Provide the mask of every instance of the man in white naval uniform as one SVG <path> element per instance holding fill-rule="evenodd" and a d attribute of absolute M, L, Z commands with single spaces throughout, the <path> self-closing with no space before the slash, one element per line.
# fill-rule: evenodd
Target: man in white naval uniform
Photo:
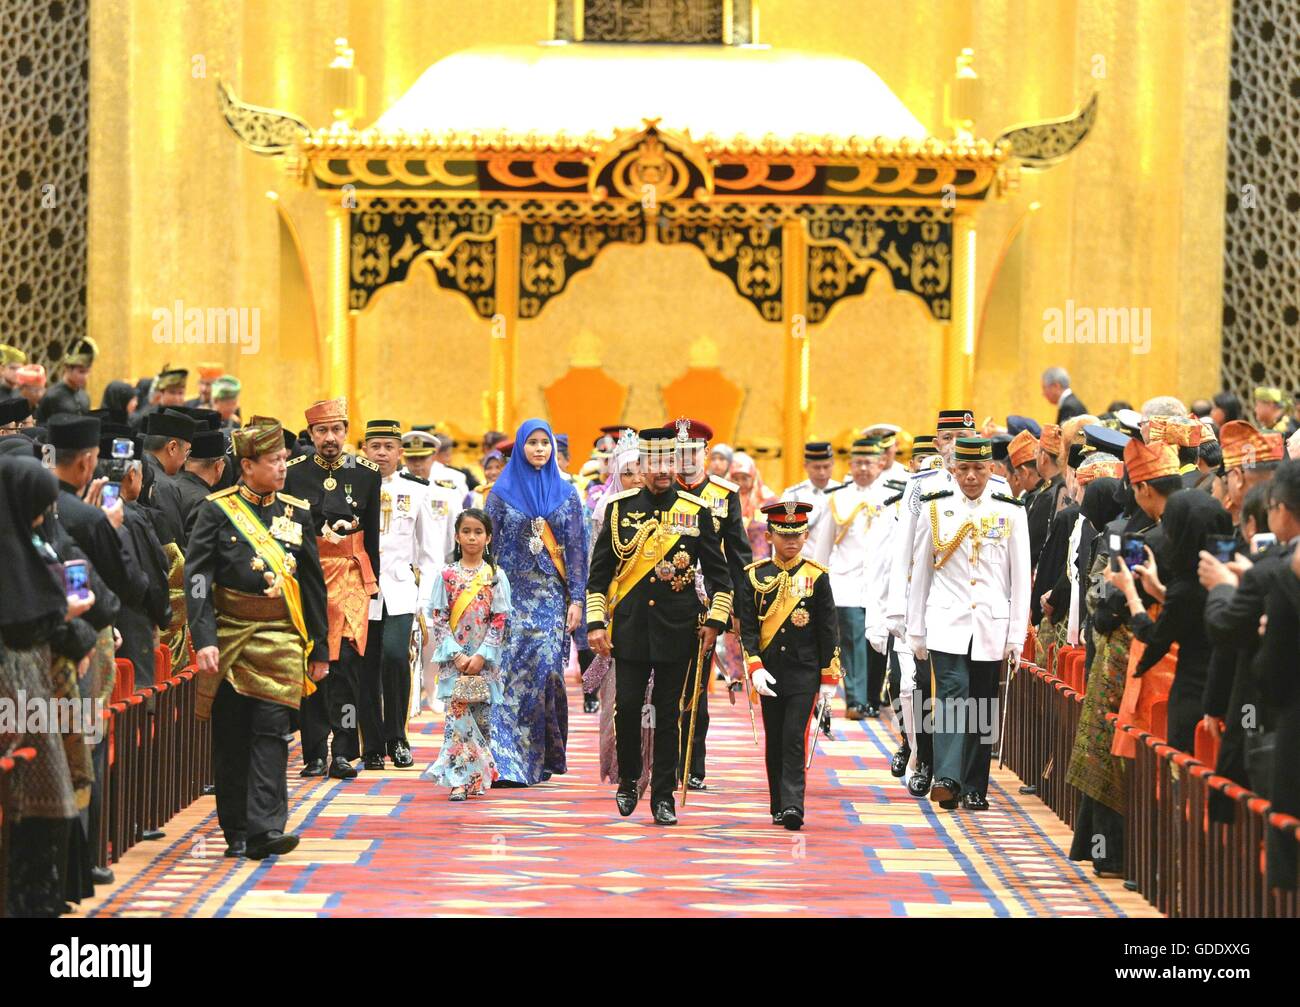
<path fill-rule="evenodd" d="M 1031 587 L 1027 521 L 1022 504 L 991 480 L 992 444 L 986 438 L 964 437 L 956 441 L 952 472 L 956 488 L 938 488 L 921 492 L 922 514 L 915 528 L 906 630 L 908 642 L 918 663 L 928 661 L 934 676 L 934 779 L 929 796 L 945 809 L 955 808 L 960 800 L 966 810 L 985 810 L 992 745 L 997 744 L 999 670 L 1006 661 L 1022 652 L 1028 625 Z"/>
<path fill-rule="evenodd" d="M 853 441 L 850 453 L 850 481 L 835 493 L 826 497 L 832 543 L 829 567 L 839 629 L 847 719 L 854 720 L 877 716 L 883 675 L 870 676 L 868 663 L 865 627 L 867 543 L 877 520 L 882 520 L 883 484 L 879 477 L 883 463 L 883 452 L 879 440 L 863 438 Z"/>
<path fill-rule="evenodd" d="M 367 423 L 364 445 L 365 454 L 381 471 L 378 593 L 370 602 L 370 638 L 382 644 L 368 647 L 360 695 L 360 723 L 363 739 L 363 755 L 366 769 L 383 769 L 385 754 L 398 769 L 414 765 L 405 731 L 411 704 L 412 683 L 410 649 L 413 618 L 429 596 L 450 547 L 447 529 L 436 520 L 430 501 L 431 488 L 423 479 L 398 469 L 402 453 L 401 429 L 394 420 L 372 420 Z"/>
<path fill-rule="evenodd" d="M 810 515 L 808 538 L 802 556 L 828 567 L 834 536 L 827 508 L 827 495 L 839 489 L 844 484 L 832 478 L 834 464 L 832 448 L 830 442 L 810 442 L 805 444 L 804 465 L 808 478 L 786 489 L 781 495 L 781 500 L 793 500 L 810 504 L 814 507 Z"/>
<path fill-rule="evenodd" d="M 891 761 L 891 775 L 902 778 L 909 789 L 914 778 L 925 787 L 914 796 L 925 796 L 929 788 L 930 768 L 933 763 L 932 736 L 927 733 L 918 734 L 917 725 L 922 712 L 922 697 L 915 696 L 918 686 L 915 661 L 909 649 L 891 635 L 885 614 L 892 567 L 895 561 L 897 535 L 900 531 L 907 481 L 899 482 L 883 475 L 879 481 L 889 493 L 882 502 L 883 516 L 873 524 L 867 550 L 865 605 L 866 636 L 872 651 L 888 658 L 891 676 L 897 678 L 895 711 L 903 737 L 902 743 Z M 945 467 L 945 459 L 936 451 L 934 435 L 918 435 L 913 443 L 910 474 Z M 925 696 L 929 693 L 928 667 L 925 679 Z M 917 776 L 923 768 L 924 778 Z"/>
<path fill-rule="evenodd" d="M 908 591 L 912 569 L 912 546 L 920 505 L 919 494 L 953 486 L 949 469 L 954 445 L 958 436 L 972 436 L 976 433 L 973 414 L 969 409 L 939 410 L 934 438 L 934 447 L 943 462 L 932 467 L 921 467 L 909 477 L 898 511 L 899 526 L 895 531 L 884 614 L 886 627 L 895 640 L 894 649 L 902 652 L 908 650 L 905 631 Z M 913 706 L 918 745 L 917 765 L 908 782 L 909 794 L 923 798 L 929 791 L 933 763 L 932 750 L 933 730 L 929 715 L 932 682 L 926 665 L 916 675 Z"/>

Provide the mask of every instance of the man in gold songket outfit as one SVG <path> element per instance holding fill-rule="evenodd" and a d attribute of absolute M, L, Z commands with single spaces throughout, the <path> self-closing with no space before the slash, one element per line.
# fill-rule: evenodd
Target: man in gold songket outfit
<path fill-rule="evenodd" d="M 200 673 L 198 716 L 212 719 L 214 771 L 218 817 L 228 845 L 225 855 L 259 859 L 293 850 L 299 837 L 284 833 L 288 813 L 286 776 L 288 744 L 300 702 L 328 672 L 326 593 L 309 506 L 304 500 L 283 494 L 287 454 L 279 422 L 254 419 L 249 426 L 232 432 L 232 451 L 241 469 L 237 485 L 210 495 L 200 506 L 186 557 L 189 623 Z"/>

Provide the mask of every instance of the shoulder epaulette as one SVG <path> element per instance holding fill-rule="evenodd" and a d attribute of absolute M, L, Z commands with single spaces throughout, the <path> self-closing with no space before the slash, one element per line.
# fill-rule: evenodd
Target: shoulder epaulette
<path fill-rule="evenodd" d="M 1025 507 L 1024 501 L 1009 495 L 996 492 L 992 494 L 992 498 L 998 500 L 1020 507 Z"/>
<path fill-rule="evenodd" d="M 952 489 L 945 489 L 921 494 L 919 499 L 923 502 L 927 502 L 952 495 Z"/>
<path fill-rule="evenodd" d="M 289 459 L 286 463 L 286 467 L 292 466 L 306 460 L 309 456 L 305 454 L 301 454 Z"/>
<path fill-rule="evenodd" d="M 281 491 L 276 494 L 278 498 L 293 506 L 310 509 L 310 503 L 301 498 L 287 494 Z"/>
<path fill-rule="evenodd" d="M 398 474 L 402 478 L 413 481 L 425 486 L 429 485 L 429 480 L 415 475 L 409 472 L 402 472 Z"/>
<path fill-rule="evenodd" d="M 457 484 L 451 480 L 435 479 L 437 480 L 431 480 L 428 484 L 437 486 L 441 488 L 453 490 L 457 488 Z"/>
<path fill-rule="evenodd" d="M 238 486 L 232 486 L 207 495 L 204 499 L 211 500 L 219 499 L 238 491 Z"/>
<path fill-rule="evenodd" d="M 739 492 L 739 485 L 721 477 L 711 474 L 709 478 L 711 482 L 725 489 L 729 492 Z"/>
<path fill-rule="evenodd" d="M 884 485 L 889 488 L 896 490 L 896 491 L 905 489 L 906 485 L 906 482 L 893 479 L 886 479 Z"/>
<path fill-rule="evenodd" d="M 824 573 L 829 573 L 829 568 L 825 565 L 817 561 L 805 557 L 803 561 L 804 565 L 809 565 L 819 570 Z"/>
<path fill-rule="evenodd" d="M 927 469 L 914 473 L 912 473 L 909 478 L 914 481 L 930 476 L 941 470 L 939 469 Z"/>
<path fill-rule="evenodd" d="M 355 458 L 356 462 L 377 472 L 379 471 L 378 465 L 362 455 L 356 455 Z"/>
<path fill-rule="evenodd" d="M 708 507 L 709 503 L 701 497 L 686 491 L 679 489 L 678 492 L 679 499 L 683 499 L 696 504 L 702 507 Z"/>
<path fill-rule="evenodd" d="M 747 571 L 761 566 L 771 561 L 769 557 L 764 557 L 748 564 L 743 568 Z"/>
<path fill-rule="evenodd" d="M 841 489 L 845 488 L 849 484 L 845 483 L 841 483 L 841 484 L 834 486 L 826 488 L 823 492 L 828 495 Z"/>
<path fill-rule="evenodd" d="M 904 494 L 901 490 L 893 495 L 885 499 L 883 503 L 884 506 L 890 506 L 902 500 Z"/>
<path fill-rule="evenodd" d="M 606 499 L 610 502 L 619 500 L 633 496 L 639 493 L 641 489 L 635 488 L 629 488 L 611 495 Z"/>

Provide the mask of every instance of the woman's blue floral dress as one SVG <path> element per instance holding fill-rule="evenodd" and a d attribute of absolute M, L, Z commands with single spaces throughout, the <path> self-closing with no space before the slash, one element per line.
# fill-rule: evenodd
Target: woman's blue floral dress
<path fill-rule="evenodd" d="M 584 606 L 588 571 L 587 534 L 583 505 L 574 489 L 562 505 L 546 518 L 563 558 L 566 575 L 562 579 L 547 549 L 534 552 L 529 544 L 536 534 L 532 520 L 496 495 L 488 495 L 485 509 L 493 523 L 492 556 L 509 577 L 512 593 L 511 631 L 500 659 L 505 698 L 491 707 L 491 736 L 500 779 L 529 786 L 567 770 L 566 755 L 568 712 L 563 672 L 567 662 L 569 634 L 565 632 L 566 609 L 572 601 Z M 585 621 L 575 633 L 578 648 L 586 648 Z"/>

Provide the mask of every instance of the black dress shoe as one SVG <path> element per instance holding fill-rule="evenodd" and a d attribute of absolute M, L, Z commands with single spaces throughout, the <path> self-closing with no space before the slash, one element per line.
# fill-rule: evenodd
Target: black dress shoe
<path fill-rule="evenodd" d="M 687 783 L 687 789 L 691 791 L 706 791 L 708 788 L 702 777 L 693 776 L 688 776 Z"/>
<path fill-rule="evenodd" d="M 246 855 L 246 840 L 240 840 L 228 841 L 227 847 L 223 854 L 224 857 L 231 858 L 242 857 Z"/>
<path fill-rule="evenodd" d="M 846 706 L 846 719 L 853 721 L 859 721 L 863 719 L 864 715 L 864 708 L 859 704 L 854 703 Z"/>
<path fill-rule="evenodd" d="M 890 770 L 892 776 L 896 778 L 900 778 L 905 774 L 907 766 L 911 753 L 910 748 L 905 742 L 897 751 L 891 759 Z"/>
<path fill-rule="evenodd" d="M 393 744 L 390 754 L 394 767 L 402 769 L 409 768 L 414 765 L 414 760 L 409 747 L 405 742 L 400 741 Z"/>
<path fill-rule="evenodd" d="M 874 704 L 868 704 L 864 710 L 864 715 L 869 718 L 879 718 L 880 714 L 880 708 Z"/>
<path fill-rule="evenodd" d="M 962 806 L 965 810 L 974 811 L 985 811 L 989 809 L 989 805 L 984 795 L 977 792 L 970 792 L 962 796 Z"/>
<path fill-rule="evenodd" d="M 915 772 L 908 783 L 908 790 L 910 795 L 919 798 L 924 797 L 930 792 L 932 773 L 931 768 L 923 763 L 919 763 Z"/>
<path fill-rule="evenodd" d="M 329 769 L 328 775 L 333 778 L 340 779 L 354 779 L 357 775 L 357 770 L 351 765 L 350 761 L 341 756 L 335 756 L 333 759 Z"/>
<path fill-rule="evenodd" d="M 364 757 L 363 762 L 363 766 L 365 770 L 379 771 L 385 768 L 384 758 L 376 754 L 372 754 Z"/>
<path fill-rule="evenodd" d="M 662 800 L 655 804 L 653 814 L 654 820 L 657 824 L 664 825 L 674 825 L 678 822 L 672 803 L 666 800 Z"/>
<path fill-rule="evenodd" d="M 112 884 L 114 880 L 114 874 L 110 869 L 96 865 L 91 867 L 90 872 L 90 876 L 94 885 L 103 885 Z"/>
<path fill-rule="evenodd" d="M 327 767 L 324 760 L 319 758 L 308 761 L 298 775 L 302 778 L 325 776 L 327 772 Z"/>
<path fill-rule="evenodd" d="M 140 837 L 141 841 L 156 841 L 165 838 L 166 833 L 162 830 L 158 829 L 146 829 L 141 832 Z"/>
<path fill-rule="evenodd" d="M 616 801 L 620 815 L 624 817 L 630 816 L 637 806 L 638 798 L 635 781 L 621 781 L 616 794 Z"/>
<path fill-rule="evenodd" d="M 1038 789 L 1036 785 L 1027 785 L 1019 787 L 1019 793 L 1023 795 L 1037 795 Z"/>
<path fill-rule="evenodd" d="M 781 825 L 783 821 L 784 811 L 779 811 L 772 814 L 772 823 L 775 825 Z"/>
<path fill-rule="evenodd" d="M 781 823 L 787 830 L 794 831 L 801 829 L 803 822 L 803 814 L 801 810 L 794 808 L 787 808 L 782 813 Z"/>
<path fill-rule="evenodd" d="M 598 696 L 594 693 L 584 693 L 583 702 L 583 709 L 584 713 L 591 714 L 598 713 L 600 706 Z"/>
<path fill-rule="evenodd" d="M 941 778 L 934 781 L 930 789 L 930 799 L 941 803 L 952 802 L 954 807 L 961 793 L 961 787 L 959 783 L 948 778 Z"/>
<path fill-rule="evenodd" d="M 285 854 L 293 850 L 299 844 L 299 837 L 293 834 L 286 834 L 273 830 L 261 836 L 249 838 L 246 845 L 246 855 L 249 859 L 260 860 L 268 856 Z"/>

